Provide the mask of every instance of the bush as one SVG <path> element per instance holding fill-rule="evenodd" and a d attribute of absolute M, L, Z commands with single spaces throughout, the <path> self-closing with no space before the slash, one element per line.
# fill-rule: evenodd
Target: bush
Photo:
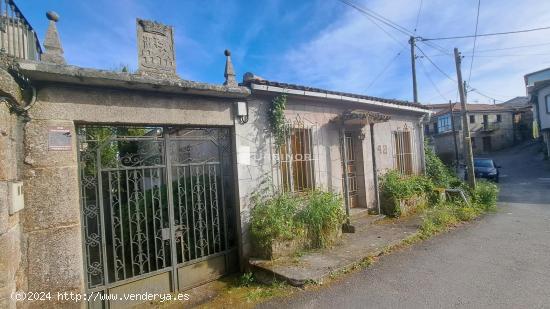
<path fill-rule="evenodd" d="M 308 194 L 306 200 L 306 205 L 298 214 L 298 221 L 306 227 L 306 232 L 312 248 L 322 248 L 330 246 L 334 240 L 335 231 L 339 230 L 344 222 L 345 217 L 342 205 L 343 205 L 342 198 L 334 193 L 315 190 Z"/>
<path fill-rule="evenodd" d="M 387 173 L 381 177 L 380 185 L 381 203 L 382 212 L 387 215 L 396 217 L 401 215 L 402 211 L 400 201 L 411 198 L 416 196 L 421 197 L 431 193 L 434 189 L 432 182 L 426 176 L 402 176 L 396 171 L 387 171 Z"/>
<path fill-rule="evenodd" d="M 274 241 L 291 241 L 305 236 L 310 248 L 323 248 L 331 245 L 345 220 L 342 197 L 334 193 L 315 190 L 303 195 L 298 195 L 283 193 L 272 196 L 259 197 L 259 194 L 253 199 L 254 207 L 251 212 L 250 225 L 251 238 L 256 248 L 265 252 L 270 252 Z"/>
<path fill-rule="evenodd" d="M 454 187 L 461 182 L 454 173 L 454 172 L 450 170 L 432 150 L 425 141 L 425 153 L 426 175 L 433 183 L 436 187 L 440 187 L 445 188 Z"/>
<path fill-rule="evenodd" d="M 499 190 L 496 184 L 483 180 L 477 182 L 476 188 L 473 193 L 472 200 L 473 203 L 477 204 L 477 206 L 482 208 L 485 211 L 492 211 L 496 210 L 497 198 Z"/>
<path fill-rule="evenodd" d="M 253 242 L 260 249 L 265 250 L 271 246 L 273 240 L 291 240 L 298 236 L 303 234 L 303 228 L 295 219 L 296 214 L 300 206 L 300 201 L 297 197 L 283 193 L 272 197 L 260 200 L 255 200 L 256 204 L 251 211 L 250 230 Z"/>

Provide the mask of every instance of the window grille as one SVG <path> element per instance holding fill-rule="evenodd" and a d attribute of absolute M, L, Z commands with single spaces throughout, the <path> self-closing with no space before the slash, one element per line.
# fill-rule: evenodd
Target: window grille
<path fill-rule="evenodd" d="M 412 175 L 414 172 L 414 155 L 411 138 L 411 132 L 406 129 L 402 131 L 394 131 L 393 133 L 394 145 L 395 167 L 397 171 L 404 175 Z"/>
<path fill-rule="evenodd" d="M 287 131 L 286 143 L 282 144 L 275 152 L 277 154 L 275 159 L 278 166 L 279 184 L 283 192 L 304 192 L 315 188 L 315 172 L 316 158 L 314 152 L 315 141 L 314 134 L 314 126 L 309 127 L 304 125 L 302 121 L 298 121 L 290 125 Z"/>

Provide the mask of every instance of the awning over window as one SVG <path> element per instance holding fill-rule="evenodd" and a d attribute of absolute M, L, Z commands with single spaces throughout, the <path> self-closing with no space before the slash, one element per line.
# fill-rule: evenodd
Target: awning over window
<path fill-rule="evenodd" d="M 385 114 L 375 112 L 367 111 L 355 110 L 357 111 L 349 111 L 345 112 L 341 115 L 335 117 L 330 121 L 337 123 L 342 123 L 346 125 L 356 125 L 363 126 L 368 125 L 372 123 L 379 123 L 388 121 L 390 118 L 390 116 Z"/>

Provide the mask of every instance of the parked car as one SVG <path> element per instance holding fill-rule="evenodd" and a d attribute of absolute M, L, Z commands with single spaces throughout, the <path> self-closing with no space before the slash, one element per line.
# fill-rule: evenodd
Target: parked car
<path fill-rule="evenodd" d="M 492 159 L 488 158 L 474 158 L 474 172 L 476 178 L 483 178 L 494 181 L 498 183 L 499 181 L 499 173 L 500 175 L 499 169 L 502 167 L 498 165 Z M 466 180 L 468 176 L 468 172 L 466 169 L 465 176 Z"/>

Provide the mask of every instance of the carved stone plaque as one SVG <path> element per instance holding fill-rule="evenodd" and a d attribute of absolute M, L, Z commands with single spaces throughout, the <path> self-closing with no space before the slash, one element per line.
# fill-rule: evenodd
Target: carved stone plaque
<path fill-rule="evenodd" d="M 172 27 L 153 21 L 137 19 L 138 62 L 139 66 L 138 72 L 145 75 L 149 75 L 157 77 L 177 77 L 176 72 L 175 55 L 174 50 L 173 31 Z"/>

